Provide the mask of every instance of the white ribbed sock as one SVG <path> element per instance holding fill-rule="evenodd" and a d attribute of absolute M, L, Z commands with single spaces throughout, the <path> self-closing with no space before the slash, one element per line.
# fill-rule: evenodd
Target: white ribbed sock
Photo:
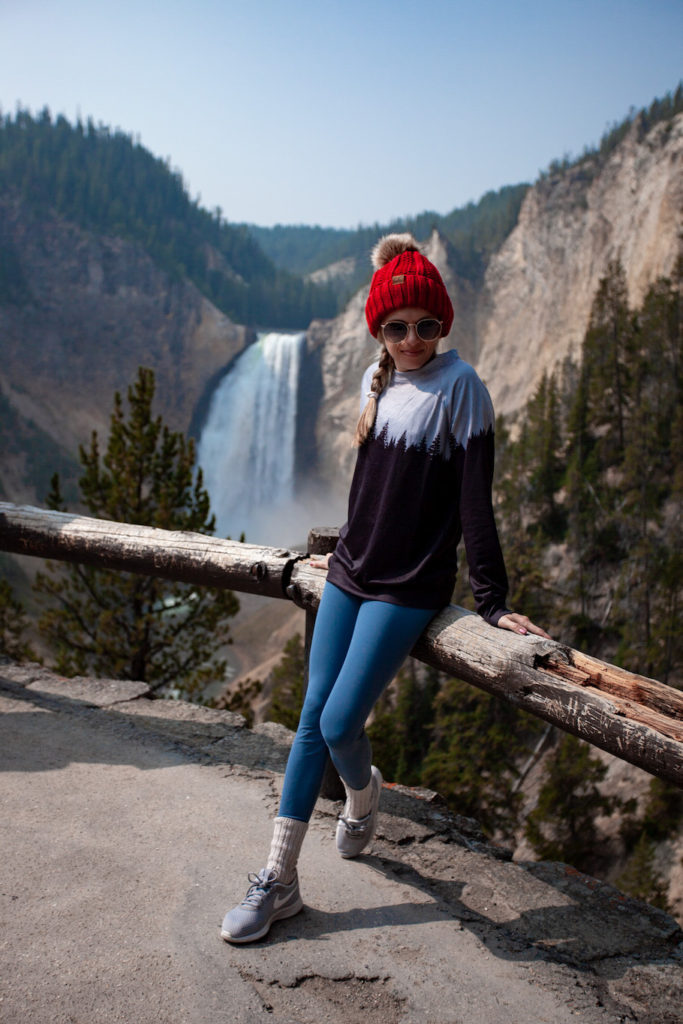
<path fill-rule="evenodd" d="M 267 869 L 274 871 L 282 883 L 289 884 L 294 876 L 302 844 L 308 827 L 308 823 L 285 817 L 275 817 L 274 822 L 274 831 L 269 855 L 267 863 Z"/>
<path fill-rule="evenodd" d="M 369 813 L 372 807 L 374 794 L 374 781 L 372 776 L 367 786 L 360 790 L 352 789 L 344 782 L 344 786 L 346 794 L 346 804 L 344 810 L 344 816 L 356 820 L 362 819 Z"/>

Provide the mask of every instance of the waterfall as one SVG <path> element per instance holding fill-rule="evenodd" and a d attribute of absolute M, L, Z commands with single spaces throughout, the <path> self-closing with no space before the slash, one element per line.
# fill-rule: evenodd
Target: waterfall
<path fill-rule="evenodd" d="M 298 378 L 304 334 L 266 333 L 241 354 L 219 384 L 214 394 L 198 446 L 197 461 L 204 473 L 204 480 L 216 518 L 216 535 L 237 538 L 244 532 L 247 542 L 282 545 L 295 539 L 283 536 L 283 530 L 293 528 L 287 520 L 295 503 L 294 478 Z"/>

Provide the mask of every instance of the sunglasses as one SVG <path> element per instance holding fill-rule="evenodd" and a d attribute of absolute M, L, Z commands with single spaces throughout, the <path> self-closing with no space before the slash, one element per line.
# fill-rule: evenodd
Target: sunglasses
<path fill-rule="evenodd" d="M 381 325 L 384 341 L 397 344 L 407 339 L 410 326 L 414 327 L 418 338 L 425 342 L 433 342 L 441 336 L 442 321 L 432 318 L 423 318 L 415 323 L 410 323 L 400 320 L 393 320 Z"/>

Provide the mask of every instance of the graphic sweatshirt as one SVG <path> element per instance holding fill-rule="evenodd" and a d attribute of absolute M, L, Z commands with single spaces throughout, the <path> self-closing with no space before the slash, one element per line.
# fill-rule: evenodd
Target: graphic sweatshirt
<path fill-rule="evenodd" d="M 411 607 L 439 609 L 450 602 L 457 572 L 457 544 L 464 535 L 471 585 L 479 615 L 494 626 L 506 609 L 507 579 L 493 513 L 491 491 L 494 461 L 494 414 L 489 394 L 474 370 L 452 350 L 437 355 L 419 370 L 396 372 L 378 400 L 374 430 L 359 451 L 350 492 L 347 523 L 341 529 L 338 545 L 330 562 L 328 580 L 353 595 Z M 377 363 L 367 368 L 362 381 L 361 409 L 365 404 Z"/>

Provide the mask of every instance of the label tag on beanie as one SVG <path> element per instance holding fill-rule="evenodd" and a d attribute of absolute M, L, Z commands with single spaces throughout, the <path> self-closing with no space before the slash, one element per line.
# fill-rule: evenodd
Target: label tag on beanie
<path fill-rule="evenodd" d="M 391 282 L 393 286 L 394 285 L 403 284 L 405 281 L 405 274 L 400 274 L 398 275 L 394 275 Z"/>

